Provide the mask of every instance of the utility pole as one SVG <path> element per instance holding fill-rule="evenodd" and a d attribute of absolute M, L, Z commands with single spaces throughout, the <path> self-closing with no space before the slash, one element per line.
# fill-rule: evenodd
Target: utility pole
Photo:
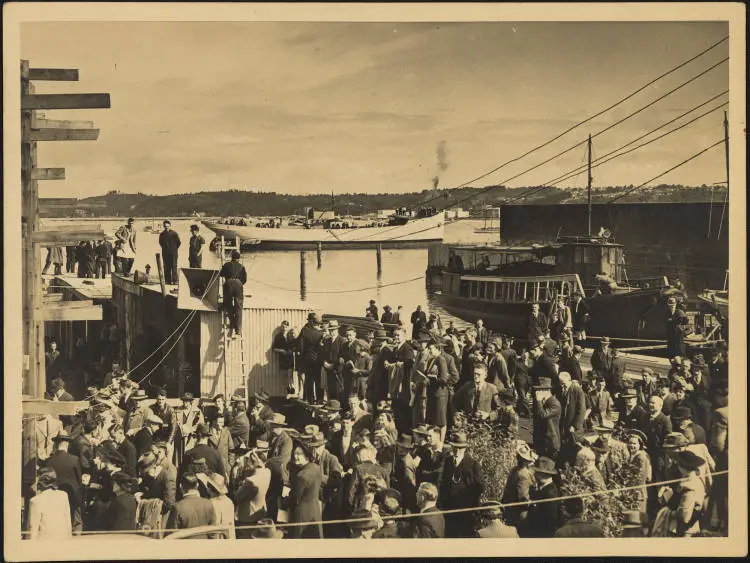
<path fill-rule="evenodd" d="M 725 136 L 724 140 L 725 148 L 726 178 L 727 190 L 721 216 L 717 234 L 717 239 L 719 241 L 729 196 L 729 146 L 728 123 L 727 113 L 725 110 L 724 115 L 724 130 Z"/>
<path fill-rule="evenodd" d="M 90 240 L 104 236 L 102 229 L 59 228 L 55 230 L 44 230 L 40 229 L 38 180 L 65 180 L 65 168 L 37 168 L 37 142 L 88 140 L 98 139 L 99 130 L 93 128 L 93 122 L 66 121 L 37 118 L 36 110 L 110 108 L 110 94 L 67 94 L 37 95 L 32 81 L 78 81 L 78 69 L 30 69 L 28 60 L 22 60 L 20 65 L 21 83 L 22 226 L 23 264 L 23 321 L 24 339 L 23 392 L 34 397 L 43 397 L 46 390 L 44 335 L 44 319 L 55 306 L 43 303 L 43 294 L 39 246 L 61 246 L 75 244 L 81 240 Z"/>
<path fill-rule="evenodd" d="M 588 140 L 588 162 L 587 185 L 587 191 L 588 195 L 587 202 L 587 207 L 588 227 L 587 231 L 589 238 L 592 233 L 592 204 L 591 199 L 592 177 L 591 173 L 592 151 L 592 143 L 591 136 L 589 133 Z"/>

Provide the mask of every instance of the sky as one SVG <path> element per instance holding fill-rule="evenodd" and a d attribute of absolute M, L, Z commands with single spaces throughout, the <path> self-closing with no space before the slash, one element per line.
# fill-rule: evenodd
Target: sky
<path fill-rule="evenodd" d="M 101 131 L 98 141 L 38 143 L 39 166 L 66 168 L 66 181 L 40 183 L 41 197 L 87 197 L 113 190 L 161 195 L 233 188 L 284 193 L 409 192 L 432 188 L 435 176 L 441 189 L 458 186 L 535 147 L 603 109 L 728 35 L 727 23 L 699 22 L 572 22 L 380 23 L 258 22 L 46 22 L 21 25 L 21 54 L 35 68 L 79 68 L 78 83 L 37 82 L 37 93 L 110 92 L 111 109 L 47 111 L 47 118 L 93 120 Z M 473 185 L 505 184 L 512 187 L 543 184 L 585 162 L 584 145 L 512 181 L 505 181 L 612 124 L 728 56 L 726 42 L 614 109 Z M 664 139 L 594 170 L 594 186 L 640 184 L 723 138 L 723 111 L 718 110 Z M 727 62 L 593 141 L 593 157 L 607 153 L 730 88 Z M 720 146 L 656 182 L 698 185 L 724 181 L 724 152 Z M 729 100 L 725 94 L 690 117 Z M 584 173 L 562 185 L 584 186 Z"/>

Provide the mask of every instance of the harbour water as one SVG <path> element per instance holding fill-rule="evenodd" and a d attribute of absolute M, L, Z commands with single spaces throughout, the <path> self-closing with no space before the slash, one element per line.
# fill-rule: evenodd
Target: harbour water
<path fill-rule="evenodd" d="M 453 320 L 459 328 L 467 323 L 448 315 L 432 300 L 426 287 L 427 249 L 383 249 L 381 257 L 381 272 L 379 276 L 375 249 L 363 250 L 323 250 L 319 267 L 316 252 L 280 251 L 243 252 L 241 260 L 247 269 L 248 279 L 246 293 L 286 301 L 303 300 L 312 307 L 325 313 L 352 316 L 364 316 L 370 299 L 375 299 L 381 313 L 385 304 L 392 306 L 394 313 L 400 304 L 407 319 L 418 304 L 429 313 L 435 311 L 443 321 Z M 143 271 L 148 263 L 152 268 L 152 273 L 156 273 L 155 253 L 160 252 L 157 233 L 144 231 L 144 227 L 153 225 L 160 229 L 161 222 L 136 219 L 137 241 L 137 256 L 133 268 Z M 484 226 L 484 220 L 452 222 L 446 226 L 446 241 L 481 243 L 490 242 L 497 237 L 497 233 L 474 233 L 475 229 Z M 180 236 L 182 243 L 178 259 L 178 267 L 189 267 L 187 246 L 190 235 L 190 226 L 196 220 L 173 220 L 172 227 Z M 111 234 L 124 223 L 124 219 L 88 221 L 100 224 L 106 233 Z M 220 268 L 219 258 L 204 247 L 203 268 Z M 71 220 L 44 219 L 47 229 Z M 201 226 L 201 234 L 208 244 L 215 234 Z M 301 280 L 302 256 L 304 256 L 305 284 Z"/>

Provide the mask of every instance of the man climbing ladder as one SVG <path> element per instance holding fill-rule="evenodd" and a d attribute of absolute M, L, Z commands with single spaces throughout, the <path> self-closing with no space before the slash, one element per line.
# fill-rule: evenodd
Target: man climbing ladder
<path fill-rule="evenodd" d="M 225 313 L 229 319 L 229 335 L 233 338 L 241 337 L 242 327 L 244 285 L 247 280 L 247 275 L 244 266 L 239 262 L 240 258 L 240 251 L 234 250 L 231 255 L 231 261 L 224 263 L 220 272 L 220 277 L 224 279 L 223 286 L 223 300 Z"/>

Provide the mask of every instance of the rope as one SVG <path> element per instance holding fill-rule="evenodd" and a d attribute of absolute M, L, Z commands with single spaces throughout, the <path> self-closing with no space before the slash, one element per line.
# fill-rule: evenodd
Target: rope
<path fill-rule="evenodd" d="M 560 502 L 571 499 L 613 494 L 634 490 L 641 490 L 645 488 L 681 483 L 690 479 L 691 477 L 682 478 L 630 486 L 619 487 L 614 489 L 601 490 L 534 500 L 505 503 L 495 505 L 431 511 L 430 514 L 455 514 L 475 512 L 486 512 L 500 508 L 521 507 L 552 502 Z M 373 518 L 356 518 L 287 523 L 245 525 L 234 526 L 235 530 L 293 527 L 338 524 L 344 524 L 354 522 L 367 522 Z M 139 534 L 144 532 L 139 530 L 112 530 L 110 531 L 83 531 L 80 535 L 115 534 Z M 406 519 L 421 517 L 422 513 L 411 513 L 389 516 L 380 516 L 383 521 Z M 706 474 L 713 476 L 727 475 L 730 470 L 724 470 Z M 160 531 L 166 533 L 177 532 L 185 529 L 161 529 Z M 21 534 L 29 534 L 30 532 L 24 530 Z"/>

